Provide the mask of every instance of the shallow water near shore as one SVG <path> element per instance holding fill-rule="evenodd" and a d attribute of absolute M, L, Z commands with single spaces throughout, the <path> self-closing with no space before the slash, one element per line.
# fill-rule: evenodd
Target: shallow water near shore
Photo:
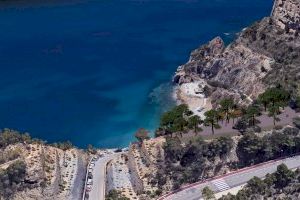
<path fill-rule="evenodd" d="M 79 147 L 86 147 L 88 143 L 100 147 L 123 147 L 133 140 L 133 134 L 136 129 L 143 127 L 153 131 L 158 124 L 159 115 L 174 104 L 170 95 L 171 86 L 170 81 L 177 67 L 187 61 L 191 50 L 219 35 L 228 43 L 234 39 L 236 33 L 253 22 L 270 14 L 273 0 L 234 0 L 130 1 L 99 1 L 85 1 L 39 4 L 0 3 L 0 128 L 10 128 L 29 132 L 34 136 L 50 142 L 69 140 Z"/>

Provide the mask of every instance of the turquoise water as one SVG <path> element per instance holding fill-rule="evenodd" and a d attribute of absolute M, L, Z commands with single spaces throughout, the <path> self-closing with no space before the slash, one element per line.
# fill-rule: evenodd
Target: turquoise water
<path fill-rule="evenodd" d="M 173 104 L 169 94 L 171 78 L 178 65 L 185 63 L 191 50 L 218 35 L 222 36 L 227 43 L 233 39 L 238 31 L 264 16 L 270 15 L 273 0 L 231 0 L 141 1 L 110 0 L 84 1 L 79 2 L 47 3 L 43 4 L 33 3 L 0 3 L 0 128 L 10 128 L 29 132 L 34 136 L 52 142 L 60 140 L 69 140 L 81 147 L 91 144 L 100 147 L 123 147 L 133 140 L 133 134 L 136 129 L 143 127 L 153 131 L 157 125 L 160 113 Z"/>

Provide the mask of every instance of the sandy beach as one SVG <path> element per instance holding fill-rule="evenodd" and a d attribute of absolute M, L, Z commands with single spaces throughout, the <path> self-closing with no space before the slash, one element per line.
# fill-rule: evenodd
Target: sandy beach
<path fill-rule="evenodd" d="M 202 92 L 201 85 L 203 85 L 206 83 L 203 81 L 196 81 L 198 82 L 185 83 L 181 85 L 175 87 L 174 91 L 174 95 L 173 95 L 176 100 L 178 104 L 183 103 L 188 105 L 190 110 L 195 114 L 199 116 L 203 119 L 204 117 L 204 113 L 208 110 L 212 108 L 210 101 L 210 99 L 205 97 L 205 96 Z"/>

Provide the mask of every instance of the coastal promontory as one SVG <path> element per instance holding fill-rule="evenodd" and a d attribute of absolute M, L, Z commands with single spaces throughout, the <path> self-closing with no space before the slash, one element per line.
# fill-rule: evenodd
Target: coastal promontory
<path fill-rule="evenodd" d="M 137 138 L 127 148 L 105 149 L 97 149 L 90 145 L 85 149 L 80 149 L 69 142 L 52 143 L 32 138 L 28 134 L 8 129 L 0 130 L 0 199 L 19 200 L 63 200 L 67 199 L 98 200 L 169 200 L 212 199 L 231 200 L 264 199 L 300 199 L 300 34 L 300 0 L 275 0 L 271 15 L 264 18 L 243 29 L 230 44 L 226 44 L 220 36 L 215 38 L 191 52 L 188 62 L 180 66 L 173 77 L 174 89 L 174 96 L 178 104 L 161 114 L 158 125 L 152 133 L 142 127 L 132 134 Z M 107 131 L 106 135 L 113 135 L 112 131 Z M 123 139 L 117 138 L 116 143 Z M 81 137 L 88 137 L 82 133 Z"/>
<path fill-rule="evenodd" d="M 219 37 L 216 38 L 192 52 L 189 61 L 185 64 L 179 67 L 174 78 L 174 82 L 180 85 L 186 83 L 204 81 L 201 87 L 206 89 L 206 96 L 209 96 L 213 105 L 220 99 L 227 97 L 234 98 L 236 102 L 246 99 L 243 103 L 249 104 L 261 93 L 269 86 L 281 85 L 292 92 L 295 96 L 299 88 L 300 68 L 299 69 L 300 59 L 300 40 L 299 33 L 300 29 L 299 24 L 300 2 L 293 0 L 277 0 L 274 4 L 273 10 L 270 17 L 266 17 L 263 19 L 242 30 L 234 41 L 225 47 L 223 40 Z"/>

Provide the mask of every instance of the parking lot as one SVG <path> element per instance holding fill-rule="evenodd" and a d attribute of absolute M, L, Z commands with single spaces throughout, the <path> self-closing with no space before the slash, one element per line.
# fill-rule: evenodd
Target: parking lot
<path fill-rule="evenodd" d="M 115 158 L 115 157 L 120 154 L 114 152 L 113 150 L 108 150 L 104 151 L 100 151 L 97 155 L 92 157 L 90 161 L 87 169 L 87 173 L 85 189 L 83 197 L 84 200 L 104 200 L 105 198 L 105 190 L 106 170 L 106 164 L 111 160 Z"/>

